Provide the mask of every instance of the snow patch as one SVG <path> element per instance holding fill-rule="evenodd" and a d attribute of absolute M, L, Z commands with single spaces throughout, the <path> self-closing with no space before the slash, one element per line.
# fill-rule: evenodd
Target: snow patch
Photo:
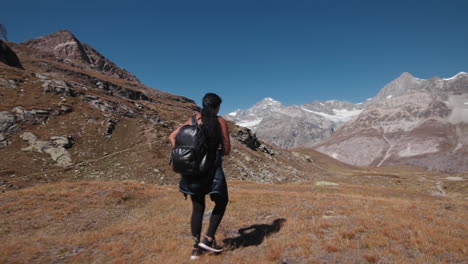
<path fill-rule="evenodd" d="M 355 116 L 360 114 L 363 110 L 358 110 L 352 109 L 354 110 L 340 109 L 333 109 L 334 114 L 336 115 L 325 114 L 327 113 L 318 112 L 307 109 L 303 107 L 301 107 L 301 109 L 307 112 L 313 113 L 320 116 L 324 117 L 334 122 L 346 122 L 350 120 Z"/>
<path fill-rule="evenodd" d="M 389 99 L 393 97 L 393 96 L 394 95 L 390 95 L 385 98 Z"/>
<path fill-rule="evenodd" d="M 468 105 L 468 102 L 465 102 L 464 105 Z"/>
<path fill-rule="evenodd" d="M 259 124 L 260 124 L 263 119 L 258 119 L 256 120 L 250 121 L 246 121 L 237 123 L 238 126 L 244 127 L 251 128 L 258 125 Z"/>
<path fill-rule="evenodd" d="M 337 153 L 332 153 L 331 156 L 332 157 L 335 159 L 337 159 L 338 155 Z"/>
<path fill-rule="evenodd" d="M 448 78 L 442 79 L 446 81 L 447 81 L 455 79 L 459 76 L 467 73 L 464 72 L 461 72 L 457 74 L 450 78 Z"/>
<path fill-rule="evenodd" d="M 237 111 L 230 113 L 227 115 L 235 117 L 237 115 Z"/>

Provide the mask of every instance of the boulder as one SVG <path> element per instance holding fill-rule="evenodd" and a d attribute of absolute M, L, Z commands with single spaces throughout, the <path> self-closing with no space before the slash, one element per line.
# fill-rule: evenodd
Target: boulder
<path fill-rule="evenodd" d="M 84 101 L 88 102 L 89 104 L 103 112 L 113 112 L 115 109 L 115 107 L 106 102 L 99 99 L 98 97 L 94 96 L 87 95 L 84 97 Z"/>
<path fill-rule="evenodd" d="M 11 135 L 16 133 L 19 129 L 16 125 L 16 119 L 14 115 L 9 112 L 3 111 L 5 112 L 0 112 L 0 134 Z"/>
<path fill-rule="evenodd" d="M 57 94 L 59 94 L 73 97 L 77 95 L 76 91 L 72 89 L 68 86 L 66 82 L 59 80 L 42 80 L 43 83 L 42 86 L 44 92 L 54 92 Z"/>
<path fill-rule="evenodd" d="M 117 122 L 113 120 L 108 120 L 107 122 L 107 126 L 105 134 L 105 136 L 109 138 L 111 137 L 114 130 L 115 130 L 116 124 Z"/>
<path fill-rule="evenodd" d="M 24 151 L 33 151 L 42 153 L 46 153 L 50 155 L 53 161 L 55 161 L 57 166 L 64 167 L 68 167 L 72 165 L 72 160 L 70 155 L 66 149 L 72 147 L 72 138 L 69 136 L 52 136 L 49 141 L 43 141 L 37 140 L 37 136 L 36 136 L 30 132 L 26 132 L 21 135 L 21 138 L 29 143 L 28 147 L 21 149 Z"/>
<path fill-rule="evenodd" d="M 70 136 L 53 136 L 50 138 L 52 143 L 56 146 L 60 146 L 66 149 L 68 149 L 72 147 L 73 145 L 72 140 L 73 142 L 73 138 Z"/>
<path fill-rule="evenodd" d="M 248 147 L 253 150 L 257 150 L 257 149 L 268 154 L 273 155 L 272 151 L 267 147 L 261 143 L 258 139 L 255 134 L 252 134 L 251 130 L 247 128 L 241 128 L 235 133 L 235 138 L 240 142 Z"/>
<path fill-rule="evenodd" d="M 24 69 L 18 57 L 14 51 L 1 40 L 0 41 L 0 62 L 1 62 L 9 66 L 18 68 L 21 69 L 25 70 Z"/>
<path fill-rule="evenodd" d="M 10 143 L 8 139 L 5 135 L 0 133 L 0 149 L 7 147 Z"/>
<path fill-rule="evenodd" d="M 19 106 L 12 109 L 15 114 L 18 121 L 29 123 L 34 125 L 41 124 L 48 120 L 50 113 L 51 115 L 52 109 L 45 109 L 47 110 L 39 109 L 25 110 L 23 107 Z"/>
<path fill-rule="evenodd" d="M 60 104 L 54 113 L 56 115 L 62 115 L 64 114 L 73 112 L 73 107 L 70 105 L 64 104 Z"/>
<path fill-rule="evenodd" d="M 8 80 L 0 78 L 0 87 L 4 87 L 12 89 L 16 89 L 17 88 L 16 81 L 14 80 Z"/>

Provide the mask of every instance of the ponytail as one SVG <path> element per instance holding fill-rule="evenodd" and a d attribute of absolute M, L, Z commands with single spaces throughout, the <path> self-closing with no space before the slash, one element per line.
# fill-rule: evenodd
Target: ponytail
<path fill-rule="evenodd" d="M 203 98 L 203 103 L 202 101 L 203 107 L 201 112 L 202 120 L 202 128 L 204 132 L 208 139 L 210 149 L 217 148 L 221 141 L 221 129 L 218 118 L 217 114 L 222 100 L 219 96 L 213 93 L 207 93 Z"/>

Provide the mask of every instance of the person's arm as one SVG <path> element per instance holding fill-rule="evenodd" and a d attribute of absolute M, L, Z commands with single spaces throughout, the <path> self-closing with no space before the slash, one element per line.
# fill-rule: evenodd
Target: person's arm
<path fill-rule="evenodd" d="M 225 119 L 221 117 L 219 117 L 219 121 L 221 126 L 222 135 L 223 151 L 223 155 L 229 155 L 231 150 L 230 139 L 229 134 L 228 125 Z"/>
<path fill-rule="evenodd" d="M 168 137 L 168 139 L 173 147 L 175 146 L 176 138 L 176 137 L 180 130 L 183 126 L 191 124 L 191 119 L 187 120 L 184 124 L 173 131 Z"/>

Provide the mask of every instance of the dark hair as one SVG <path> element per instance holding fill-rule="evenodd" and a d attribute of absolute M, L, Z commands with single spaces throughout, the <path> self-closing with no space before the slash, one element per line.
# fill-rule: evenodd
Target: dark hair
<path fill-rule="evenodd" d="M 202 127 L 206 136 L 207 136 L 210 150 L 214 151 L 218 146 L 221 142 L 221 129 L 218 118 L 217 113 L 219 107 L 222 101 L 222 99 L 217 95 L 213 93 L 208 93 L 203 97 L 203 101 L 202 103 L 203 107 L 201 112 L 202 120 Z"/>

